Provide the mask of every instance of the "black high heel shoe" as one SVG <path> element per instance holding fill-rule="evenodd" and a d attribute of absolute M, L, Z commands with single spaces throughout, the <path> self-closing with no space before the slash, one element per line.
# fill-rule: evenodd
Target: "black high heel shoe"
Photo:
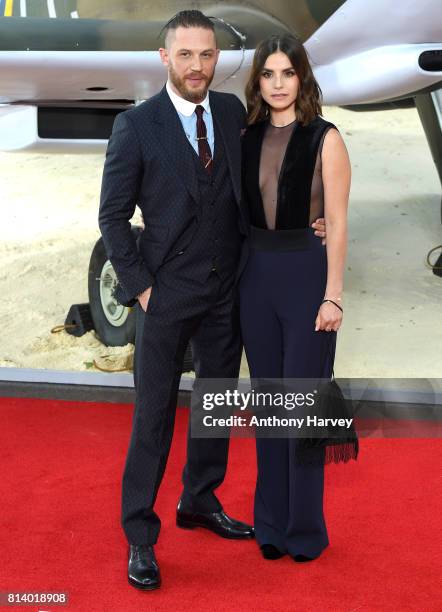
<path fill-rule="evenodd" d="M 302 554 L 298 554 L 291 557 L 297 562 L 305 562 L 312 561 L 317 557 L 311 558 Z"/>
<path fill-rule="evenodd" d="M 271 544 L 265 544 L 260 546 L 261 551 L 264 558 L 270 560 L 275 560 L 279 559 L 285 555 L 285 553 L 283 553 L 275 546 Z"/>

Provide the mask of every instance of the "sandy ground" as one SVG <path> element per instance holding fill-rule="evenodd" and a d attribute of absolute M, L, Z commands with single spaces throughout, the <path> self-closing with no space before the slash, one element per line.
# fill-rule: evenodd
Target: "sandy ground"
<path fill-rule="evenodd" d="M 440 223 L 440 185 L 417 113 L 412 109 L 381 112 L 357 113 L 329 106 L 323 114 L 339 127 L 348 147 L 352 163 L 353 177 L 349 211 L 349 244 L 344 296 L 345 318 L 339 334 L 335 374 L 342 377 L 439 377 L 442 372 L 442 327 L 441 323 L 442 279 L 432 274 L 425 264 L 426 254 L 432 247 L 442 243 L 442 227 Z M 92 359 L 111 354 L 119 356 L 114 367 L 130 358 L 133 346 L 109 348 L 102 345 L 92 331 L 78 339 L 66 333 L 50 334 L 50 328 L 64 321 L 71 304 L 88 302 L 87 275 L 90 254 L 99 234 L 97 215 L 101 177 L 104 155 L 48 155 L 21 153 L 0 153 L 0 202 L 2 222 L 0 228 L 0 319 L 2 323 L 0 366 L 76 370 L 89 370 Z M 245 361 L 241 373 L 248 374 Z"/>

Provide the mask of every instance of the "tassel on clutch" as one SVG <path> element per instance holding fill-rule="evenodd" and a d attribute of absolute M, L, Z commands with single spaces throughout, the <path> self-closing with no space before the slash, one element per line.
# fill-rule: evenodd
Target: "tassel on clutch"
<path fill-rule="evenodd" d="M 320 385 L 314 406 L 315 416 L 324 420 L 325 425 L 315 426 L 308 429 L 311 435 L 297 439 L 296 450 L 296 459 L 299 464 L 309 465 L 347 462 L 352 459 L 356 461 L 359 450 L 359 442 L 354 425 L 354 417 L 352 403 L 344 398 L 342 391 L 335 379 Z M 348 419 L 351 419 L 351 426 L 347 427 Z M 317 449 L 324 449 L 324 453 L 319 453 Z M 344 424 L 339 424 L 340 419 L 344 419 Z"/>

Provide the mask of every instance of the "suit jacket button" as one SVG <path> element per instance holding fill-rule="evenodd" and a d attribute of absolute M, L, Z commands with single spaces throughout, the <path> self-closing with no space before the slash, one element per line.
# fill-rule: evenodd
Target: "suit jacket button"
<path fill-rule="evenodd" d="M 180 255 L 184 254 L 184 250 L 183 250 L 179 252 L 178 251 L 178 255 Z"/>

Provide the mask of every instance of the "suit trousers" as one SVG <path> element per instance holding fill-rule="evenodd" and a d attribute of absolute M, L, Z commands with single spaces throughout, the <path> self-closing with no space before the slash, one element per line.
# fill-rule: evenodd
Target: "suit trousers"
<path fill-rule="evenodd" d="M 325 291 L 327 272 L 327 260 L 325 247 L 313 232 L 308 231 L 302 250 L 276 251 L 251 248 L 249 259 L 239 283 L 241 324 L 244 346 L 252 378 L 327 378 L 331 376 L 335 349 L 336 332 L 314 331 L 317 312 Z M 295 464 L 296 438 L 256 438 L 258 473 L 254 505 L 254 525 L 258 544 L 272 544 L 282 551 L 292 555 L 301 554 L 314 558 L 329 544 L 323 509 L 324 470 L 323 457 L 318 457 L 318 465 L 300 466 Z M 317 449 L 317 453 L 324 453 L 324 449 Z"/>
<path fill-rule="evenodd" d="M 154 283 L 146 313 L 138 303 L 136 307 L 136 338 L 134 360 L 134 382 L 136 397 L 131 437 L 123 477 L 121 523 L 130 544 L 156 544 L 162 522 L 153 508 L 166 466 L 172 438 L 184 353 L 190 340 L 196 376 L 203 378 L 238 378 L 242 348 L 240 335 L 238 303 L 236 297 L 235 270 L 226 278 L 222 279 L 213 271 L 204 284 L 181 279 L 170 274 L 158 274 Z M 187 460 L 183 473 L 184 488 L 181 498 L 185 509 L 203 512 L 216 512 L 222 508 L 214 492 L 224 479 L 227 463 L 229 439 L 200 439 L 191 437 L 189 429 L 187 444 Z"/>

